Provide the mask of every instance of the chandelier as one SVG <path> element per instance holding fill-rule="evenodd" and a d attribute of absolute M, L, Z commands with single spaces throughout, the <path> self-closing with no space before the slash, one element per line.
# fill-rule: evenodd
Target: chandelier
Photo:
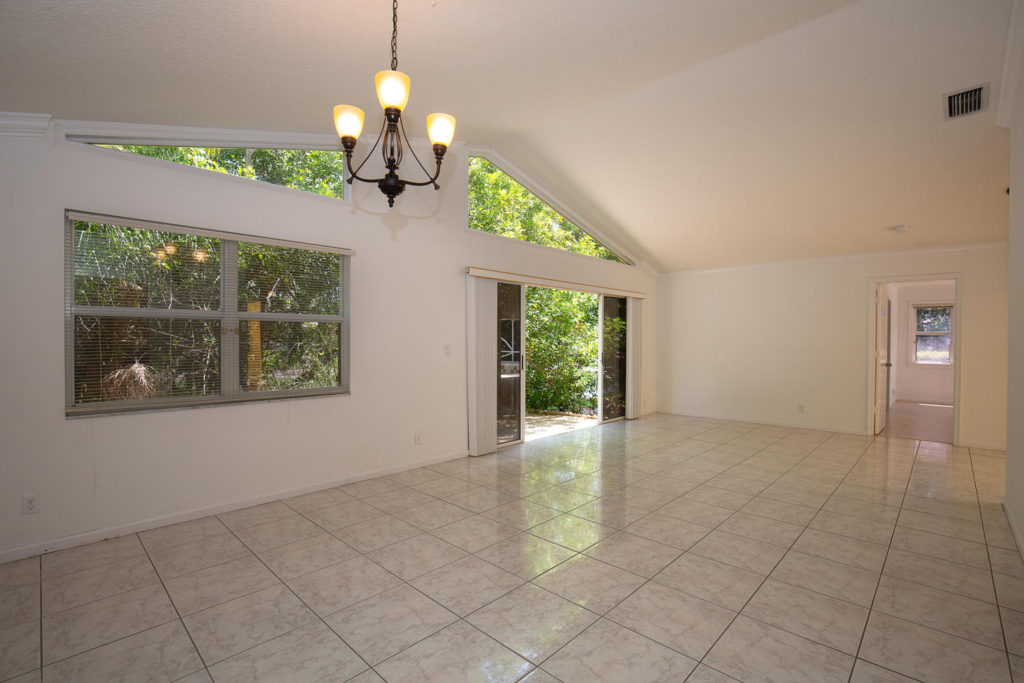
<path fill-rule="evenodd" d="M 352 170 L 347 182 L 351 184 L 354 179 L 362 182 L 375 183 L 388 198 L 388 207 L 393 207 L 395 198 L 408 186 L 432 186 L 439 190 L 437 182 L 443 158 L 454 136 L 455 117 L 442 113 L 434 113 L 427 116 L 428 137 L 432 143 L 436 166 L 433 176 L 428 172 L 415 154 L 404 129 L 402 114 L 409 98 L 410 80 L 408 75 L 398 71 L 397 48 L 398 25 L 397 20 L 398 0 L 393 0 L 393 30 L 391 42 L 391 69 L 379 72 L 375 76 L 377 96 L 384 111 L 384 120 L 378 138 L 364 160 Z M 366 116 L 361 109 L 350 105 L 336 105 L 334 109 L 335 127 L 344 147 L 345 169 L 352 169 L 352 156 Z M 406 145 L 427 178 L 422 181 L 411 181 L 400 178 L 398 172 Z M 360 177 L 359 172 L 379 143 L 387 173 L 381 178 Z"/>

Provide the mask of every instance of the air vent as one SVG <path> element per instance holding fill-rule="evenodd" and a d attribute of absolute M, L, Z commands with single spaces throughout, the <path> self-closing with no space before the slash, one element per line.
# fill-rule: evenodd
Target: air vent
<path fill-rule="evenodd" d="M 979 86 L 970 89 L 946 95 L 946 107 L 945 118 L 949 119 L 958 118 L 982 111 L 986 108 L 987 93 L 985 86 Z"/>

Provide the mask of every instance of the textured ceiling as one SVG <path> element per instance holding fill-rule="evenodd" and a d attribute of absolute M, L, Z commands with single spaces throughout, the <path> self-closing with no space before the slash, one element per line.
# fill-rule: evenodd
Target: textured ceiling
<path fill-rule="evenodd" d="M 998 86 L 1011 0 L 517 0 L 403 0 L 400 10 L 399 62 L 413 78 L 411 135 L 423 134 L 422 115 L 439 110 L 457 115 L 459 140 L 495 146 L 608 233 L 622 235 L 662 269 L 705 267 L 886 249 L 1006 239 L 1007 136 L 988 112 L 958 121 L 941 120 L 942 93 L 983 82 Z M 344 101 L 377 112 L 371 74 L 389 66 L 390 4 L 384 0 L 280 2 L 276 1 L 2 0 L 0 9 L 0 111 L 46 112 L 59 118 L 330 133 L 330 107 Z M 896 222 L 912 225 L 903 236 L 883 230 Z"/>

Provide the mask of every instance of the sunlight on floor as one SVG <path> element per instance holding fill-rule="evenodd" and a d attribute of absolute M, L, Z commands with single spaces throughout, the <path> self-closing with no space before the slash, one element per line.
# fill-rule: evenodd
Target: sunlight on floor
<path fill-rule="evenodd" d="M 595 426 L 599 423 L 596 416 L 588 416 L 569 414 L 538 414 L 528 413 L 525 418 L 525 440 L 529 441 L 589 427 Z"/>

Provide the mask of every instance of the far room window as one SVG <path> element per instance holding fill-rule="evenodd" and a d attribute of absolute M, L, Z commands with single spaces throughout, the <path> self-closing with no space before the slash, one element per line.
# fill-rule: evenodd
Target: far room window
<path fill-rule="evenodd" d="M 346 250 L 271 241 L 194 229 L 68 211 L 67 216 L 66 278 L 67 414 L 93 413 L 348 392 L 348 272 L 350 253 Z"/>
<path fill-rule="evenodd" d="M 307 149 L 201 147 L 184 147 L 161 145 L 144 145 L 92 143 L 99 147 L 135 154 L 193 167 L 282 186 L 340 199 L 344 199 L 344 153 L 336 150 Z"/>
<path fill-rule="evenodd" d="M 913 362 L 917 364 L 932 365 L 951 365 L 951 347 L 952 317 L 953 305 L 913 305 L 914 329 Z"/>
<path fill-rule="evenodd" d="M 551 207 L 510 176 L 486 159 L 479 157 L 469 157 L 469 195 L 468 200 L 469 228 L 614 262 L 627 262 Z"/>

